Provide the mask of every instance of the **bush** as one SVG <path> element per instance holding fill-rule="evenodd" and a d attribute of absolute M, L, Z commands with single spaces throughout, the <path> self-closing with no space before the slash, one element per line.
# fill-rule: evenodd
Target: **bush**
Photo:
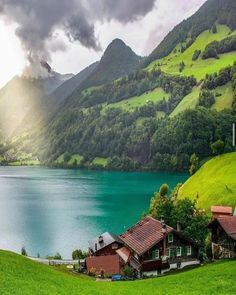
<path fill-rule="evenodd" d="M 195 50 L 193 56 L 192 57 L 192 61 L 196 61 L 199 57 L 200 53 L 201 55 L 201 50 Z"/>
<path fill-rule="evenodd" d="M 63 259 L 59 252 L 55 252 L 57 253 L 53 256 L 47 256 L 46 259 L 53 260 L 53 259 L 56 260 L 62 260 Z"/>
<path fill-rule="evenodd" d="M 213 153 L 214 154 L 218 154 L 216 155 L 223 153 L 224 149 L 224 145 L 225 145 L 223 141 L 219 139 L 220 140 L 218 140 L 211 144 L 211 146 L 210 146 Z"/>
<path fill-rule="evenodd" d="M 210 108 L 215 102 L 215 98 L 213 94 L 209 91 L 205 91 L 205 90 L 201 92 L 199 96 L 199 100 L 198 105 L 201 106 L 205 107 L 206 108 Z"/>
<path fill-rule="evenodd" d="M 26 256 L 28 256 L 27 252 L 24 246 L 23 246 L 21 250 L 21 255 Z"/>
<path fill-rule="evenodd" d="M 134 269 L 130 266 L 126 265 L 123 270 L 124 275 L 127 277 L 132 278 L 134 275 Z"/>
<path fill-rule="evenodd" d="M 88 252 L 84 251 L 81 250 L 81 249 L 77 249 L 73 251 L 72 254 L 72 258 L 73 260 L 84 259 L 88 256 Z"/>
<path fill-rule="evenodd" d="M 182 72 L 183 71 L 185 67 L 185 63 L 182 61 L 179 65 L 179 72 Z"/>

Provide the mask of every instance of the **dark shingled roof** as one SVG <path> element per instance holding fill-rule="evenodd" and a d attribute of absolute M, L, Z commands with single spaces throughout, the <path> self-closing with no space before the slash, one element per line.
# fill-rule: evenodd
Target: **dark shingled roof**
<path fill-rule="evenodd" d="M 229 236 L 234 240 L 236 240 L 236 216 L 226 216 L 224 217 L 220 217 L 213 220 L 208 226 L 209 229 L 213 223 L 214 225 L 217 221 L 219 223 L 228 236 Z"/>
<path fill-rule="evenodd" d="M 162 229 L 163 223 L 151 217 L 148 216 L 143 219 L 137 223 L 120 236 L 121 240 L 130 248 L 135 251 L 138 255 L 141 255 L 147 251 L 164 238 L 164 236 L 162 232 Z M 173 227 L 167 226 L 166 227 L 166 234 L 168 234 L 174 231 Z"/>
<path fill-rule="evenodd" d="M 119 237 L 111 233 L 107 232 L 106 232 L 101 235 L 101 236 L 95 238 L 95 239 L 88 241 L 90 249 L 94 252 L 94 253 L 110 245 L 115 242 L 117 242 L 122 243 Z M 99 242 L 99 238 L 102 237 L 103 242 Z M 96 246 L 97 244 L 97 248 L 96 250 Z"/>

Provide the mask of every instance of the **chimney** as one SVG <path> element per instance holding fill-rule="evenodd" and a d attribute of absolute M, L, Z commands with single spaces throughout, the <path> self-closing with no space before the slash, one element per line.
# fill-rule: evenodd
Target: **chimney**
<path fill-rule="evenodd" d="M 162 230 L 161 230 L 164 235 L 167 231 L 166 225 L 163 221 L 162 226 Z"/>
<path fill-rule="evenodd" d="M 164 217 L 165 216 L 161 215 L 161 219 L 160 222 L 164 224 Z"/>
<path fill-rule="evenodd" d="M 103 236 L 99 236 L 99 240 L 98 238 L 99 244 L 103 243 Z"/>
<path fill-rule="evenodd" d="M 181 230 L 181 226 L 179 221 L 177 221 L 177 232 L 180 232 Z"/>

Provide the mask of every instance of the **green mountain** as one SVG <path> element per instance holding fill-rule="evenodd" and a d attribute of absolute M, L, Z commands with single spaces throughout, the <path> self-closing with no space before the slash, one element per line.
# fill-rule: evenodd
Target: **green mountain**
<path fill-rule="evenodd" d="M 197 13 L 173 29 L 162 42 L 145 61 L 139 57 L 119 39 L 114 40 L 108 47 L 99 63 L 87 68 L 80 74 L 65 83 L 55 91 L 53 96 L 43 102 L 37 112 L 29 111 L 30 120 L 24 119 L 22 126 L 32 121 L 37 122 L 33 127 L 17 129 L 17 146 L 29 151 L 47 165 L 90 167 L 133 170 L 138 169 L 178 171 L 188 170 L 190 157 L 194 153 L 202 160 L 212 155 L 210 144 L 220 139 L 224 142 L 224 152 L 233 151 L 232 142 L 232 123 L 236 121 L 236 44 L 235 17 L 236 9 L 234 1 L 207 0 Z M 23 139 L 27 137 L 27 145 Z"/>
<path fill-rule="evenodd" d="M 70 79 L 64 82 L 61 86 L 57 87 L 53 93 L 51 94 L 55 99 L 56 101 L 60 103 L 62 102 L 73 93 L 75 89 L 79 87 L 81 83 L 89 77 L 98 65 L 98 62 L 96 62 L 87 67 L 77 74 Z"/>
<path fill-rule="evenodd" d="M 172 30 L 157 47 L 153 51 L 148 58 L 146 63 L 150 63 L 155 60 L 160 59 L 170 54 L 174 50 L 177 45 L 181 44 L 183 50 L 193 44 L 196 39 L 202 32 L 213 29 L 216 23 L 222 24 L 227 26 L 230 30 L 236 30 L 236 2 L 233 0 L 207 0 L 202 6 L 193 16 L 183 21 Z"/>
<path fill-rule="evenodd" d="M 97 282 L 92 278 L 79 274 L 75 275 L 64 270 L 60 271 L 61 267 L 56 267 L 43 265 L 16 254 L 0 250 L 0 257 L 1 262 L 0 267 L 1 295 L 14 294 L 17 289 L 17 294 L 33 295 L 36 294 L 48 294 L 52 295 L 57 294 L 90 294 L 99 294 L 103 295 L 110 294 L 125 294 L 129 295 L 142 294 L 173 294 L 172 288 L 167 289 L 166 286 L 175 286 L 175 294 L 204 294 L 209 293 L 213 295 L 224 294 L 235 294 L 236 290 L 234 276 L 236 269 L 236 265 L 235 261 L 224 261 L 216 262 L 190 270 L 158 278 L 154 278 L 146 280 L 137 280 L 133 282 L 121 282 L 117 283 L 111 282 Z M 188 287 L 191 280 L 191 291 Z"/>
<path fill-rule="evenodd" d="M 114 39 L 109 45 L 105 51 L 98 65 L 91 74 L 86 80 L 82 82 L 80 88 L 84 89 L 90 87 L 92 87 L 108 83 L 116 79 L 128 74 L 138 68 L 141 62 L 142 58 L 134 53 L 131 48 L 126 45 L 123 41 L 119 39 Z"/>
<path fill-rule="evenodd" d="M 236 185 L 235 181 L 236 169 L 236 152 L 233 152 L 218 156 L 208 161 L 191 177 L 186 181 L 180 189 L 178 195 L 179 198 L 187 197 L 192 199 L 196 199 L 199 206 L 209 211 L 211 205 L 222 205 L 235 207 L 236 203 L 235 197 L 236 193 Z"/>

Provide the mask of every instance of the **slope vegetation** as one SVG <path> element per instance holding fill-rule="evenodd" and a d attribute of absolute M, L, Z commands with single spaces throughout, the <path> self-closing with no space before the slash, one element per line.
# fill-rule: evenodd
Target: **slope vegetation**
<path fill-rule="evenodd" d="M 191 177 L 186 181 L 180 189 L 178 196 L 181 198 L 187 197 L 193 199 L 197 199 L 198 205 L 203 208 L 209 210 L 211 205 L 229 205 L 235 208 L 236 204 L 236 183 L 235 179 L 236 173 L 236 152 L 233 152 L 215 157 L 207 162 Z"/>
<path fill-rule="evenodd" d="M 0 287 L 2 295 L 14 294 L 21 295 L 34 295 L 39 294 L 43 295 L 66 294 L 90 294 L 99 294 L 104 295 L 109 294 L 125 294 L 129 295 L 142 294 L 173 294 L 173 290 L 175 295 L 182 294 L 213 294 L 235 294 L 236 290 L 235 279 L 236 265 L 235 261 L 225 261 L 212 264 L 192 270 L 169 276 L 153 279 L 144 280 L 140 281 L 112 283 L 108 282 L 96 282 L 88 277 L 80 275 L 72 275 L 60 272 L 50 267 L 36 263 L 18 255 L 4 251 L 0 251 Z"/>
<path fill-rule="evenodd" d="M 235 15 L 236 7 L 236 2 L 233 0 L 209 0 L 205 2 L 195 14 L 186 20 L 183 21 L 172 30 L 157 47 L 153 51 L 148 58 L 146 62 L 147 64 L 155 60 L 160 59 L 170 54 L 178 44 L 183 43 L 184 47 L 186 40 L 190 44 L 203 32 L 210 29 L 214 26 L 215 22 L 226 25 L 232 30 L 236 29 L 236 19 Z"/>
<path fill-rule="evenodd" d="M 201 50 L 202 53 L 207 45 L 213 41 L 219 41 L 225 38 L 225 37 L 234 35 L 236 31 L 231 32 L 230 28 L 224 25 L 216 25 L 217 30 L 216 34 L 209 30 L 202 32 L 196 39 L 191 46 L 187 48 L 184 52 L 181 52 L 180 45 L 179 43 L 174 50 L 167 56 L 161 59 L 154 61 L 150 64 L 148 68 L 151 69 L 155 66 L 159 66 L 164 72 L 171 74 L 189 76 L 193 75 L 199 80 L 204 78 L 206 74 L 211 74 L 218 71 L 220 69 L 233 64 L 236 59 L 236 51 L 220 54 L 218 59 L 214 58 L 206 59 L 207 60 L 202 59 L 200 54 L 198 59 L 194 61 L 192 59 L 193 55 L 196 50 Z M 185 66 L 181 73 L 179 70 L 180 62 L 184 62 Z"/>

